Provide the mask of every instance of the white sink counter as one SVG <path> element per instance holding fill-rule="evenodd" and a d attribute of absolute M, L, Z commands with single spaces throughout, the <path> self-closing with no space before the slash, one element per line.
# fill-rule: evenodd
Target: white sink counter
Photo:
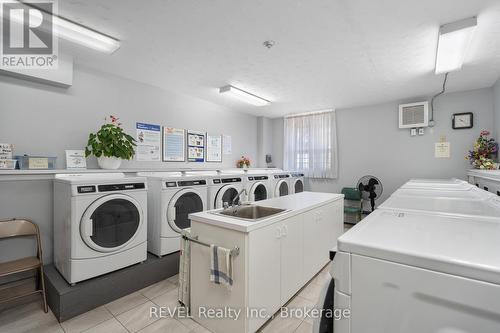
<path fill-rule="evenodd" d="M 295 194 L 264 200 L 253 203 L 255 205 L 274 208 L 285 209 L 286 211 L 253 222 L 233 217 L 219 215 L 212 212 L 221 211 L 221 209 L 190 214 L 189 217 L 191 220 L 195 219 L 196 221 L 220 227 L 242 232 L 249 232 L 269 225 L 282 220 L 292 217 L 301 213 L 324 205 L 339 200 L 343 200 L 344 195 L 340 194 L 313 192 L 303 192 Z"/>

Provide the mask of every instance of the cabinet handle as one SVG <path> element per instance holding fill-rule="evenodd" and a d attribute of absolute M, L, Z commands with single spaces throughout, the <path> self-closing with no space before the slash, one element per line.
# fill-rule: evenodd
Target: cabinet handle
<path fill-rule="evenodd" d="M 288 229 L 286 225 L 285 225 L 281 228 L 283 229 L 282 234 L 282 235 L 286 237 L 287 235 Z"/>
<path fill-rule="evenodd" d="M 279 239 L 280 239 L 282 235 L 281 230 L 281 229 L 279 226 L 276 230 L 276 238 Z"/>

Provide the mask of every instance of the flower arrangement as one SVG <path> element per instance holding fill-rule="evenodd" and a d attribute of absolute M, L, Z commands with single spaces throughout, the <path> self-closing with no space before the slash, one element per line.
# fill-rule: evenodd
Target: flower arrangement
<path fill-rule="evenodd" d="M 131 160 L 135 153 L 136 140 L 131 136 L 125 133 L 121 127 L 122 124 L 119 122 L 119 118 L 112 115 L 110 117 L 110 122 L 105 118 L 106 123 L 101 126 L 100 130 L 95 133 L 90 133 L 87 145 L 85 148 L 85 156 L 95 155 L 98 159 L 99 164 L 101 167 L 101 161 L 106 158 L 111 159 L 116 159 L 121 161 L 122 159 Z"/>
<path fill-rule="evenodd" d="M 243 168 L 248 167 L 246 168 L 250 167 L 251 161 L 250 163 L 250 159 L 244 156 L 242 156 L 241 159 L 237 160 L 236 165 L 239 168 Z"/>
<path fill-rule="evenodd" d="M 495 169 L 495 164 L 494 160 L 497 156 L 498 152 L 498 145 L 493 138 L 489 138 L 490 132 L 486 130 L 482 130 L 479 137 L 474 144 L 473 148 L 466 157 L 470 162 L 473 167 L 477 169 L 483 169 L 490 170 Z"/>

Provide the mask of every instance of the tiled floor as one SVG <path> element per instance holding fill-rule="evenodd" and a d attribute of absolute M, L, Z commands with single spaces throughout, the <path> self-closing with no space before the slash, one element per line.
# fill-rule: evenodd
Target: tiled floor
<path fill-rule="evenodd" d="M 44 314 L 39 302 L 30 303 L 5 310 L 0 313 L 0 333 L 22 333 L 26 332 L 49 333 L 71 333 L 75 332 L 96 333 L 158 332 L 181 333 L 202 333 L 210 332 L 191 319 L 170 317 L 159 319 L 150 317 L 149 312 L 151 307 L 158 306 L 177 306 L 177 276 L 175 276 L 83 314 L 60 324 L 52 313 Z M 287 306 L 291 308 L 313 307 L 316 303 L 322 287 L 329 278 L 328 273 L 328 266 L 316 276 Z M 308 318 L 299 318 L 285 319 L 278 316 L 262 328 L 262 332 L 296 332 L 301 333 L 312 332 L 312 320 Z"/>

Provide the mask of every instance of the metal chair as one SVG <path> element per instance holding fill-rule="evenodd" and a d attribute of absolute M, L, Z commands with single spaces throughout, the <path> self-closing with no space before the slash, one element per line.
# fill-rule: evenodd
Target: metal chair
<path fill-rule="evenodd" d="M 35 270 L 39 273 L 37 287 L 36 290 L 17 295 L 4 299 L 0 299 L 0 303 L 8 302 L 37 293 L 41 293 L 43 301 L 43 307 L 46 314 L 48 311 L 46 297 L 43 267 L 42 251 L 39 228 L 36 224 L 31 221 L 24 219 L 10 219 L 8 220 L 0 220 L 0 240 L 10 238 L 29 237 L 31 236 L 36 238 L 37 246 L 36 256 L 22 258 L 6 262 L 0 263 L 0 277 L 4 277 L 15 274 L 31 270 Z"/>
<path fill-rule="evenodd" d="M 346 187 L 342 189 L 341 193 L 344 194 L 344 198 L 345 202 L 344 207 L 344 213 L 345 217 L 344 219 L 344 223 L 353 224 L 351 221 L 345 218 L 349 216 L 354 216 L 356 217 L 355 223 L 359 222 L 362 218 L 363 206 L 363 202 L 361 192 L 356 188 L 352 188 Z"/>

